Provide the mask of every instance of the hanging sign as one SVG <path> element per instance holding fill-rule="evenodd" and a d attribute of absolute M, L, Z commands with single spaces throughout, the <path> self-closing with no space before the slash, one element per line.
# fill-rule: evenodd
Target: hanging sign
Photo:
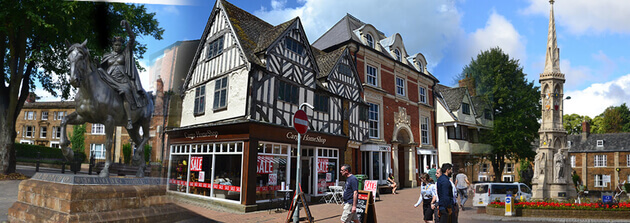
<path fill-rule="evenodd" d="M 190 169 L 191 167 L 190 171 L 201 171 L 202 169 L 202 165 L 203 157 L 191 157 L 190 164 L 191 164 Z"/>
<path fill-rule="evenodd" d="M 274 157 L 272 156 L 259 155 L 257 159 L 257 173 L 260 174 L 268 174 L 273 173 L 273 161 Z"/>
<path fill-rule="evenodd" d="M 317 172 L 320 173 L 327 173 L 328 171 L 328 159 L 326 158 L 318 158 Z"/>

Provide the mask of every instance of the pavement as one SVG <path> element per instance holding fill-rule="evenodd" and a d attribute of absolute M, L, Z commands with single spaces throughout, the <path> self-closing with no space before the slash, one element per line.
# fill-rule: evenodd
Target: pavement
<path fill-rule="evenodd" d="M 413 206 L 416 202 L 420 194 L 419 188 L 406 188 L 398 190 L 399 194 L 383 194 L 375 202 L 375 210 L 378 222 L 383 223 L 396 222 L 422 222 L 423 217 L 422 210 L 422 205 L 417 208 Z M 199 203 L 195 203 L 186 201 L 176 200 L 176 204 L 189 210 L 197 214 L 196 218 L 179 222 L 284 222 L 287 218 L 288 212 L 284 210 L 280 211 L 271 210 L 259 211 L 247 213 L 237 213 L 227 210 Z M 471 206 L 472 195 L 465 206 L 465 211 L 460 211 L 459 218 L 459 222 L 467 223 L 498 222 L 630 222 L 630 220 L 617 221 L 613 220 L 573 219 L 551 218 L 537 218 L 493 216 L 482 213 L 478 213 L 478 208 Z M 21 180 L 9 180 L 7 181 L 0 181 L 0 222 L 4 223 L 8 220 L 7 211 L 17 199 L 18 189 Z M 332 222 L 339 223 L 343 205 L 319 203 L 309 205 L 310 210 L 314 218 L 315 222 Z M 16 171 L 30 177 L 35 174 L 35 168 L 30 166 L 24 166 L 18 165 Z M 60 169 L 48 168 L 40 168 L 40 172 L 60 173 Z M 299 216 L 304 217 L 304 213 L 302 209 Z M 87 172 L 83 171 L 77 174 L 87 174 Z M 67 170 L 65 174 L 73 174 Z M 305 222 L 303 218 L 301 222 Z"/>

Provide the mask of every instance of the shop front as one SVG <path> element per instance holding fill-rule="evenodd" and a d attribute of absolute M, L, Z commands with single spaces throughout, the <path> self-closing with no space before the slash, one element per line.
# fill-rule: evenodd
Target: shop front
<path fill-rule="evenodd" d="M 389 173 L 392 173 L 391 164 L 391 146 L 387 145 L 367 144 L 360 147 L 361 155 L 362 172 L 371 180 L 378 180 L 379 185 L 387 184 L 387 180 Z"/>
<path fill-rule="evenodd" d="M 428 172 L 433 164 L 437 165 L 438 167 L 437 158 L 437 150 L 435 149 L 426 149 L 421 147 L 417 147 L 416 149 L 418 168 L 420 169 L 420 173 L 428 173 Z"/>
<path fill-rule="evenodd" d="M 185 196 L 206 199 L 213 202 L 230 204 L 240 210 L 247 211 L 262 209 L 264 204 L 284 198 L 282 191 L 295 190 L 297 165 L 297 132 L 291 128 L 252 122 L 246 122 L 228 125 L 172 130 L 169 134 L 172 139 L 170 147 L 170 158 L 168 191 Z M 344 136 L 308 132 L 301 136 L 301 172 L 300 185 L 307 198 L 322 196 L 329 191 L 328 187 L 338 184 L 339 178 L 339 170 L 348 138 Z"/>

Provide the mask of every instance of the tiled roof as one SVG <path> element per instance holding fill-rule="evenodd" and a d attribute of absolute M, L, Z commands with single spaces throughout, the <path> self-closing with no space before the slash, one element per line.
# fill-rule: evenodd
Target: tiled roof
<path fill-rule="evenodd" d="M 365 24 L 349 14 L 344 17 L 325 33 L 315 41 L 312 43 L 313 47 L 324 50 L 332 46 L 334 46 L 352 39 L 360 43 L 361 41 L 357 36 L 353 34 L 353 30 L 359 28 Z"/>
<path fill-rule="evenodd" d="M 463 99 L 463 98 L 467 93 L 468 95 L 467 88 L 465 87 L 459 87 L 453 88 L 447 87 L 443 85 L 438 85 L 437 89 L 438 93 L 438 96 L 443 99 L 443 102 L 445 102 L 450 112 L 451 111 L 457 111 L 461 106 Z"/>
<path fill-rule="evenodd" d="M 71 109 L 75 108 L 75 104 L 77 104 L 73 101 L 55 101 L 53 102 L 40 102 L 24 103 L 24 104 L 23 108 L 42 109 Z"/>
<path fill-rule="evenodd" d="M 264 34 L 259 36 L 257 43 L 258 43 L 256 49 L 255 47 L 254 53 L 258 53 L 267 49 L 285 30 L 292 24 L 297 20 L 299 20 L 299 16 L 295 18 L 290 20 L 267 30 Z"/>
<path fill-rule="evenodd" d="M 571 145 L 568 152 L 605 152 L 626 151 L 630 151 L 630 133 L 607 133 L 605 134 L 592 134 L 588 135 L 586 140 L 582 143 L 582 135 L 567 135 L 567 141 L 571 141 Z M 603 140 L 603 147 L 597 147 L 597 140 Z"/>
<path fill-rule="evenodd" d="M 270 30 L 274 28 L 274 26 L 247 12 L 239 8 L 224 0 L 220 1 L 224 7 L 229 20 L 243 49 L 245 54 L 250 62 L 252 62 L 262 66 L 261 61 L 254 54 L 258 48 L 258 43 L 261 34 L 266 34 Z M 208 22 L 210 23 L 213 18 L 211 16 Z"/>
<path fill-rule="evenodd" d="M 334 68 L 340 57 L 343 53 L 343 52 L 349 47 L 346 46 L 335 49 L 335 50 L 328 53 L 318 50 L 315 48 L 313 48 L 313 52 L 316 59 L 318 65 L 320 69 L 320 73 L 319 73 L 317 78 L 323 78 L 328 76 Z"/>

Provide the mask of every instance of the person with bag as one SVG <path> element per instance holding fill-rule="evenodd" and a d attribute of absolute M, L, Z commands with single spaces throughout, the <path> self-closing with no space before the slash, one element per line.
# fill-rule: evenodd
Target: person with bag
<path fill-rule="evenodd" d="M 433 222 L 433 215 L 434 211 L 432 207 L 433 203 L 432 201 L 435 188 L 435 185 L 433 181 L 429 176 L 429 174 L 425 173 L 421 177 L 422 184 L 421 187 L 421 194 L 417 203 L 413 206 L 417 208 L 422 202 L 423 206 L 423 211 L 424 219 L 425 223 Z"/>
<path fill-rule="evenodd" d="M 440 223 L 453 223 L 453 210 L 455 202 L 454 200 L 453 187 L 449 179 L 452 173 L 452 165 L 448 163 L 444 163 L 441 168 L 442 175 L 438 179 L 437 185 L 438 203 L 438 215 Z"/>

